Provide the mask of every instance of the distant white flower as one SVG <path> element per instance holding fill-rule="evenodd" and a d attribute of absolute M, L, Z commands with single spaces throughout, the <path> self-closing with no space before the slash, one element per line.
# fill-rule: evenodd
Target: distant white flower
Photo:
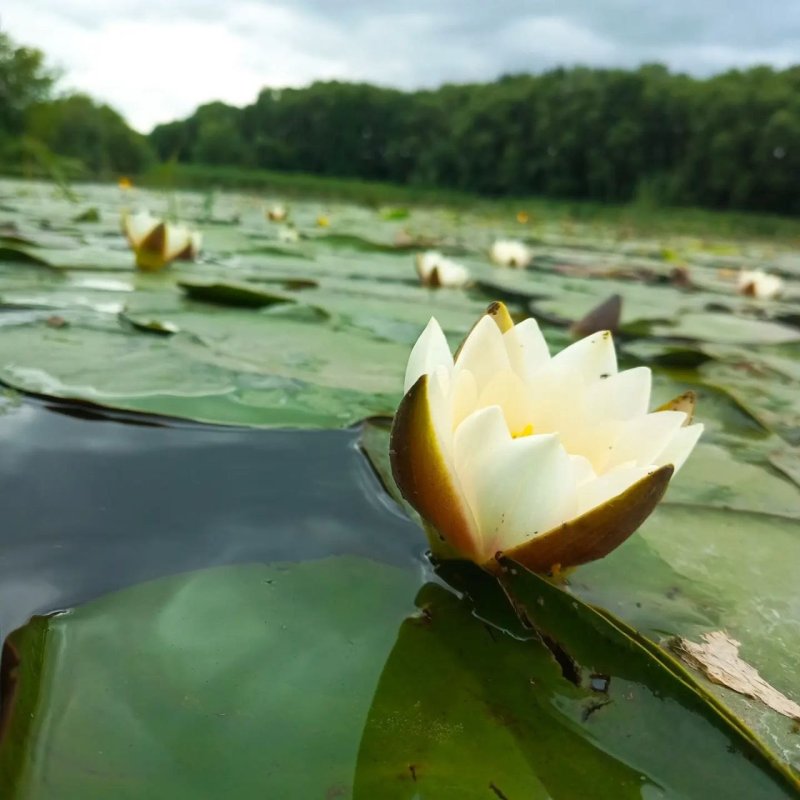
<path fill-rule="evenodd" d="M 428 251 L 416 255 L 416 268 L 420 281 L 425 286 L 434 287 L 462 287 L 470 280 L 469 272 L 465 267 L 445 257 L 437 251 Z"/>
<path fill-rule="evenodd" d="M 532 254 L 528 247 L 522 242 L 515 240 L 498 240 L 493 243 L 490 252 L 490 257 L 493 262 L 501 266 L 506 266 L 524 269 L 529 265 L 532 259 Z"/>
<path fill-rule="evenodd" d="M 281 204 L 276 204 L 269 208 L 266 213 L 269 220 L 278 222 L 283 221 L 288 217 L 288 210 Z"/>
<path fill-rule="evenodd" d="M 748 271 L 743 271 L 739 272 L 737 288 L 740 294 L 760 299 L 773 299 L 778 297 L 783 293 L 784 287 L 784 282 L 780 277 L 766 273 L 762 270 Z"/>
<path fill-rule="evenodd" d="M 285 243 L 295 243 L 299 241 L 299 234 L 297 230 L 290 226 L 286 225 L 281 227 L 278 232 L 278 241 Z"/>
<path fill-rule="evenodd" d="M 153 216 L 147 210 L 132 214 L 125 212 L 122 219 L 124 232 L 135 254 L 137 267 L 146 271 L 156 271 L 162 269 L 174 260 L 192 260 L 196 258 L 202 245 L 202 234 L 183 225 L 173 224 Z"/>
<path fill-rule="evenodd" d="M 515 325 L 503 303 L 493 303 L 453 356 L 441 327 L 432 319 L 413 348 L 407 365 L 404 397 L 395 416 L 390 447 L 393 475 L 405 498 L 454 553 L 495 571 L 498 551 L 541 573 L 602 558 L 627 539 L 655 508 L 673 475 L 687 459 L 704 427 L 690 424 L 695 399 L 690 391 L 650 413 L 651 370 L 644 366 L 618 372 L 614 343 L 609 331 L 592 334 L 552 356 L 535 320 L 529 318 Z"/>

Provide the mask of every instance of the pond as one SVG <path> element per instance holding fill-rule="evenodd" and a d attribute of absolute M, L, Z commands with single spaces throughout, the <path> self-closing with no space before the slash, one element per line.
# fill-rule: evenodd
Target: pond
<path fill-rule="evenodd" d="M 289 211 L 297 242 L 264 217 L 265 202 L 244 195 L 175 193 L 170 202 L 206 234 L 203 258 L 154 274 L 137 273 L 118 229 L 118 210 L 125 203 L 165 211 L 163 196 L 81 186 L 77 207 L 47 184 L 1 182 L 0 192 L 0 379 L 7 388 L 0 414 L 0 631 L 3 635 L 0 786 L 8 798 L 366 798 L 787 797 L 795 794 L 800 742 L 796 721 L 679 665 L 670 642 L 723 630 L 742 644 L 741 654 L 778 692 L 798 700 L 800 520 L 798 255 L 773 243 L 635 239 L 561 220 L 515 221 L 441 209 L 404 211 L 297 201 Z M 570 325 L 614 293 L 623 299 L 616 335 L 622 364 L 652 367 L 656 403 L 693 387 L 707 434 L 655 513 L 621 549 L 570 574 L 558 585 L 511 567 L 502 584 L 466 563 L 435 563 L 414 514 L 398 500 L 388 467 L 388 424 L 400 399 L 407 352 L 432 314 L 455 345 L 491 299 L 505 299 L 516 318 L 536 315 L 554 349 L 571 341 Z M 474 277 L 468 288 L 430 290 L 417 285 L 412 254 L 433 244 L 463 263 Z M 738 296 L 733 287 L 739 266 L 769 268 L 787 281 L 783 299 L 767 302 Z M 490 267 L 486 254 L 494 236 L 522 237 L 534 251 L 534 267 L 521 271 Z M 675 265 L 690 271 L 691 287 L 675 282 Z M 90 221 L 76 221 L 90 205 L 99 211 Z"/>

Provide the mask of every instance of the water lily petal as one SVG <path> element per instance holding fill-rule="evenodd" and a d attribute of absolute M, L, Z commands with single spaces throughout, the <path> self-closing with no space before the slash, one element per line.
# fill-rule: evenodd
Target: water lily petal
<path fill-rule="evenodd" d="M 465 285 L 469 279 L 469 272 L 464 266 L 444 257 L 440 252 L 432 250 L 416 254 L 415 263 L 417 273 L 422 284 L 431 288 L 446 287 L 459 287 Z"/>
<path fill-rule="evenodd" d="M 504 334 L 515 326 L 506 304 L 500 301 L 495 301 L 488 306 L 485 314 L 493 319 L 500 331 Z"/>
<path fill-rule="evenodd" d="M 166 235 L 164 247 L 164 256 L 167 261 L 171 261 L 191 254 L 192 241 L 190 232 L 186 227 L 174 225 L 166 225 Z"/>
<path fill-rule="evenodd" d="M 531 539 L 520 546 L 508 550 L 503 554 L 535 572 L 548 572 L 557 567 L 564 568 L 575 566 L 602 558 L 624 542 L 642 523 L 649 515 L 663 496 L 673 472 L 672 466 L 666 466 L 651 472 L 618 495 L 575 518 Z M 501 568 L 494 559 L 485 561 L 483 566 L 490 571 L 498 572 Z"/>
<path fill-rule="evenodd" d="M 665 411 L 669 410 L 676 411 L 683 411 L 687 416 L 684 425 L 689 425 L 692 421 L 697 401 L 697 397 L 695 391 L 689 390 L 667 402 L 663 404 L 656 409 L 658 411 Z"/>
<path fill-rule="evenodd" d="M 555 435 L 535 435 L 512 439 L 501 410 L 497 405 L 476 412 L 465 420 L 456 431 L 454 442 L 454 456 L 458 477 L 481 533 L 481 545 L 485 558 L 489 558 L 494 552 L 510 548 L 574 515 L 576 508 L 576 487 L 572 463 Z"/>
<path fill-rule="evenodd" d="M 524 268 L 530 263 L 532 256 L 531 252 L 524 243 L 514 240 L 499 240 L 494 242 L 490 250 L 490 259 L 497 264 L 504 266 L 510 266 L 518 268 Z"/>
<path fill-rule="evenodd" d="M 463 343 L 457 355 L 455 365 L 456 372 L 464 369 L 470 371 L 474 377 L 480 393 L 496 373 L 510 368 L 508 357 L 502 334 L 491 316 L 484 315 L 473 328 Z"/>
<path fill-rule="evenodd" d="M 422 282 L 426 284 L 431 272 L 436 266 L 442 258 L 442 254 L 437 251 L 425 251 L 427 252 L 417 254 L 415 260 L 417 272 Z"/>
<path fill-rule="evenodd" d="M 156 271 L 165 267 L 168 261 L 165 257 L 166 223 L 159 222 L 140 243 L 136 250 L 136 262 L 138 267 L 147 271 Z"/>
<path fill-rule="evenodd" d="M 455 288 L 463 286 L 469 281 L 469 272 L 464 266 L 448 259 L 442 259 L 436 268 L 440 285 L 446 287 L 453 287 Z"/>
<path fill-rule="evenodd" d="M 583 377 L 588 385 L 596 380 L 609 377 L 617 373 L 617 361 L 612 334 L 608 331 L 600 331 L 576 342 L 566 348 L 554 356 L 551 363 L 557 368 L 578 371 Z"/>
<path fill-rule="evenodd" d="M 670 464 L 674 467 L 676 473 L 680 470 L 699 439 L 704 429 L 704 425 L 699 423 L 680 428 L 660 454 L 654 459 L 653 463 L 660 466 Z"/>
<path fill-rule="evenodd" d="M 537 322 L 530 317 L 504 333 L 504 342 L 507 350 L 510 363 L 517 375 L 524 380 L 531 382 L 535 374 L 550 362 L 549 349 Z"/>
<path fill-rule="evenodd" d="M 597 476 L 589 460 L 585 457 L 581 455 L 576 455 L 570 454 L 570 458 L 576 485 L 579 489 L 584 484 L 595 479 Z"/>
<path fill-rule="evenodd" d="M 448 543 L 469 558 L 476 557 L 477 527 L 452 467 L 452 461 L 438 429 L 446 415 L 440 407 L 448 401 L 435 375 L 422 375 L 405 395 L 396 413 L 390 438 L 390 457 L 394 479 L 406 500 L 431 524 Z"/>
<path fill-rule="evenodd" d="M 625 423 L 620 434 L 608 451 L 604 472 L 631 460 L 640 466 L 648 466 L 654 464 L 656 458 L 665 448 L 681 428 L 686 417 L 683 412 L 673 411 L 659 411 L 642 416 Z M 594 468 L 598 468 L 597 461 Z"/>
<path fill-rule="evenodd" d="M 511 369 L 506 369 L 495 374 L 480 393 L 477 404 L 477 408 L 485 408 L 491 406 L 499 406 L 503 413 L 508 429 L 512 436 L 533 433 L 533 404 L 525 382 Z"/>
<path fill-rule="evenodd" d="M 534 379 L 528 382 L 528 393 L 534 409 L 534 416 L 537 433 L 557 433 L 568 436 L 583 427 L 587 417 L 585 385 L 582 375 L 576 371 L 558 367 L 553 360 L 535 374 Z M 565 445 L 570 452 L 582 452 L 579 447 L 575 447 L 565 438 Z"/>
<path fill-rule="evenodd" d="M 450 392 L 451 412 L 451 425 L 450 432 L 452 433 L 461 422 L 478 408 L 478 396 L 477 387 L 474 376 L 468 370 L 462 370 L 453 374 Z"/>
<path fill-rule="evenodd" d="M 596 419 L 628 420 L 646 414 L 649 408 L 652 380 L 652 374 L 650 368 L 642 366 L 620 372 L 598 381 L 589 389 L 587 400 L 588 412 Z"/>
<path fill-rule="evenodd" d="M 421 375 L 433 373 L 439 365 L 451 369 L 453 365 L 453 360 L 448 343 L 438 321 L 432 317 L 428 324 L 413 347 L 407 366 L 404 383 L 404 393 L 408 391 L 417 381 Z"/>
<path fill-rule="evenodd" d="M 125 234 L 130 244 L 134 249 L 138 248 L 151 231 L 158 225 L 159 221 L 147 212 L 142 211 L 135 214 L 125 214 L 123 220 L 123 226 Z"/>
<path fill-rule="evenodd" d="M 569 453 L 580 453 L 590 462 L 596 474 L 600 474 L 608 469 L 608 461 L 614 445 L 625 427 L 626 422 L 607 420 L 590 423 L 581 426 L 577 424 L 570 428 L 565 434 L 560 435 Z"/>
<path fill-rule="evenodd" d="M 415 260 L 417 273 L 423 285 L 428 286 L 439 286 L 439 277 L 437 268 L 443 256 L 438 251 L 428 251 L 424 253 L 418 253 Z"/>
<path fill-rule="evenodd" d="M 653 468 L 632 465 L 626 465 L 607 472 L 583 484 L 578 491 L 579 514 L 582 514 L 601 504 L 605 503 L 623 492 L 629 487 L 646 476 Z"/>

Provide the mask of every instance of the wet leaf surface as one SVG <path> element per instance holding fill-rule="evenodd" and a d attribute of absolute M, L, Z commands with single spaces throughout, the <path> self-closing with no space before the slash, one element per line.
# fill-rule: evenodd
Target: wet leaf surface
<path fill-rule="evenodd" d="M 229 793 L 241 799 L 269 796 L 324 797 L 333 786 L 349 787 L 361 730 L 383 662 L 413 594 L 413 574 L 356 558 L 334 558 L 297 564 L 245 565 L 202 570 L 129 588 L 65 614 L 36 618 L 8 639 L 5 651 L 19 661 L 17 680 L 4 687 L 12 705 L 0 752 L 0 780 L 6 797 L 98 798 L 125 797 L 215 798 Z"/>

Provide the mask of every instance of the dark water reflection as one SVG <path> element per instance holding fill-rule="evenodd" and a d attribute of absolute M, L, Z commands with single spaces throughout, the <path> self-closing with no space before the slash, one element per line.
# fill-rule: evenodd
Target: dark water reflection
<path fill-rule="evenodd" d="M 0 530 L 0 632 L 3 636 L 35 614 L 72 606 L 110 591 L 167 574 L 228 563 L 303 560 L 338 554 L 354 554 L 420 569 L 425 542 L 421 532 L 391 505 L 356 446 L 357 431 L 260 431 L 168 422 L 136 415 L 75 415 L 75 407 L 28 400 L 0 417 L 0 496 L 2 500 L 2 526 Z"/>

